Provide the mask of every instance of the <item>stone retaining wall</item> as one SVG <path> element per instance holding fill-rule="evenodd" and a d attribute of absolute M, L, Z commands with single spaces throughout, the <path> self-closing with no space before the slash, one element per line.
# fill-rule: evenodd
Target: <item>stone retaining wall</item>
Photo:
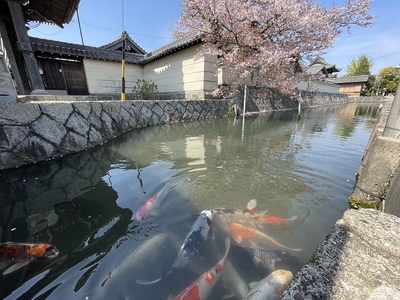
<path fill-rule="evenodd" d="M 146 126 L 162 124 L 173 122 L 197 120 L 201 119 L 226 117 L 228 109 L 227 100 L 204 100 L 200 101 L 110 101 L 80 102 L 47 102 L 25 103 L 0 103 L 0 170 L 19 166 L 30 163 L 56 158 L 100 145 L 124 132 Z"/>
<path fill-rule="evenodd" d="M 297 97 L 297 99 L 291 98 L 272 89 L 264 89 L 248 88 L 245 113 L 257 112 L 261 112 L 277 110 L 293 109 L 298 108 L 298 99 L 300 99 L 302 108 L 319 106 L 333 104 L 347 103 L 353 100 L 344 94 L 325 93 L 321 92 L 301 91 L 300 97 Z M 232 101 L 239 106 L 239 111 L 243 113 L 244 91 L 239 91 Z"/>

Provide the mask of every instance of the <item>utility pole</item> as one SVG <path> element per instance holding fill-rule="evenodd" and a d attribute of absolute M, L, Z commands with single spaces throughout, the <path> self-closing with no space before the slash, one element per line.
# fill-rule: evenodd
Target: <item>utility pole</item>
<path fill-rule="evenodd" d="M 121 72 L 122 78 L 121 100 L 124 101 L 125 99 L 125 40 L 124 21 L 124 0 L 122 0 L 122 39 L 123 37 L 122 44 L 122 68 Z"/>

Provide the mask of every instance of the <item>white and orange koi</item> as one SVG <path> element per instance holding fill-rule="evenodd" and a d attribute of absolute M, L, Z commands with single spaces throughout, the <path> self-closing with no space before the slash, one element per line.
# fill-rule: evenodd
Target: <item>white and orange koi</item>
<path fill-rule="evenodd" d="M 255 228 L 249 227 L 241 224 L 232 222 L 227 224 L 229 229 L 227 233 L 233 240 L 237 245 L 246 246 L 255 246 L 252 244 L 262 244 L 279 248 L 291 251 L 300 251 L 303 249 L 291 248 L 287 247 L 279 243 L 278 241 Z"/>
<path fill-rule="evenodd" d="M 272 215 L 268 215 L 266 211 L 262 213 L 256 211 L 257 202 L 254 198 L 248 202 L 246 210 L 233 209 L 217 208 L 211 210 L 214 216 L 214 221 L 219 223 L 224 222 L 235 222 L 240 223 L 251 224 L 255 226 L 269 224 L 285 224 L 297 218 L 298 217 L 294 217 L 287 219 Z"/>
<path fill-rule="evenodd" d="M 225 253 L 221 260 L 215 265 L 206 272 L 204 273 L 184 290 L 178 295 L 173 299 L 177 300 L 202 300 L 207 299 L 210 293 L 220 278 L 224 268 L 226 259 L 230 248 L 230 240 L 228 236 L 225 241 Z"/>
<path fill-rule="evenodd" d="M 279 298 L 283 292 L 288 286 L 292 280 L 293 276 L 290 271 L 282 270 L 278 270 L 273 272 L 265 278 L 258 282 L 242 300 L 258 300 L 262 299 L 275 300 Z"/>
<path fill-rule="evenodd" d="M 53 246 L 49 244 L 41 243 L 37 244 L 33 243 L 22 243 L 8 242 L 0 244 L 0 265 L 1 269 L 8 267 L 3 273 L 5 275 L 12 272 L 17 270 L 33 261 L 43 261 L 55 258 L 60 252 Z M 12 265 L 9 267 L 7 266 Z"/>
<path fill-rule="evenodd" d="M 142 220 L 146 217 L 150 215 L 154 215 L 156 214 L 156 210 L 155 209 L 161 200 L 162 197 L 161 193 L 162 193 L 168 190 L 170 185 L 167 183 L 159 192 L 147 200 L 146 201 L 139 209 L 136 213 L 135 216 L 136 220 L 140 221 Z"/>

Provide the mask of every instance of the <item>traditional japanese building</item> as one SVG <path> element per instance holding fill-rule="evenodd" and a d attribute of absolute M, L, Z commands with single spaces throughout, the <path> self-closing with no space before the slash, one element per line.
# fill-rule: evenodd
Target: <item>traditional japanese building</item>
<path fill-rule="evenodd" d="M 329 78 L 333 78 L 338 76 L 334 73 L 340 72 L 340 69 L 336 68 L 336 66 L 327 62 L 322 58 L 318 56 L 305 70 L 305 74 L 324 76 L 322 77 Z"/>
<path fill-rule="evenodd" d="M 63 27 L 63 25 L 69 23 L 78 7 L 80 0 L 71 0 L 67 1 L 57 0 L 9 0 L 5 1 L 0 1 L 0 31 L 8 61 L 11 67 L 18 94 L 45 93 L 45 88 L 30 41 L 27 31 L 26 24 L 31 21 L 46 23 L 51 23 Z"/>
<path fill-rule="evenodd" d="M 0 1 L 0 24 L 1 36 L 4 42 L 18 94 L 80 95 L 112 95 L 117 98 L 122 89 L 121 66 L 124 49 L 125 57 L 125 68 L 124 83 L 128 100 L 138 79 L 153 81 L 157 85 L 160 99 L 205 99 L 219 86 L 227 82 L 223 66 L 217 65 L 217 56 L 209 56 L 195 59 L 198 49 L 203 43 L 200 34 L 193 34 L 174 41 L 160 48 L 148 53 L 144 50 L 124 31 L 113 41 L 100 47 L 95 47 L 52 40 L 29 37 L 26 28 L 26 23 L 32 21 L 52 23 L 61 27 L 70 21 L 79 4 L 79 0 L 64 1 L 58 0 L 31 0 L 24 6 L 20 0 Z M 327 78 L 335 77 L 334 73 L 340 70 L 319 57 L 306 69 L 306 73 Z M 299 89 L 334 93 L 338 92 L 339 86 L 325 80 L 306 80 L 298 84 Z"/>
<path fill-rule="evenodd" d="M 368 81 L 369 75 L 362 75 L 358 76 L 352 76 L 337 78 L 330 78 L 329 80 L 336 84 L 340 86 L 339 93 L 344 94 L 346 94 L 353 97 L 358 97 L 360 96 L 367 81 Z"/>

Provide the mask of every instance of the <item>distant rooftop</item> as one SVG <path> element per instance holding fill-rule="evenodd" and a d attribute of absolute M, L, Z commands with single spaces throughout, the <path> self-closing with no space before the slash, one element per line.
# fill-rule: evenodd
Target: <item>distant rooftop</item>
<path fill-rule="evenodd" d="M 125 51 L 127 52 L 139 54 L 146 54 L 146 51 L 142 49 L 139 45 L 130 38 L 129 34 L 125 31 L 123 31 L 117 38 L 117 39 L 112 42 L 107 44 L 100 47 L 105 49 L 122 51 L 122 46 L 124 39 L 125 41 Z"/>
<path fill-rule="evenodd" d="M 359 76 L 352 76 L 336 78 L 329 78 L 329 81 L 331 81 L 337 84 L 350 83 L 364 83 L 368 81 L 369 75 L 361 75 Z"/>
<path fill-rule="evenodd" d="M 318 57 L 305 69 L 305 73 L 313 75 L 317 75 L 318 74 L 322 75 L 326 75 L 326 77 L 331 77 L 336 76 L 336 75 L 332 73 L 340 72 L 340 69 L 338 68 L 334 65 L 327 62 L 322 58 Z"/>

